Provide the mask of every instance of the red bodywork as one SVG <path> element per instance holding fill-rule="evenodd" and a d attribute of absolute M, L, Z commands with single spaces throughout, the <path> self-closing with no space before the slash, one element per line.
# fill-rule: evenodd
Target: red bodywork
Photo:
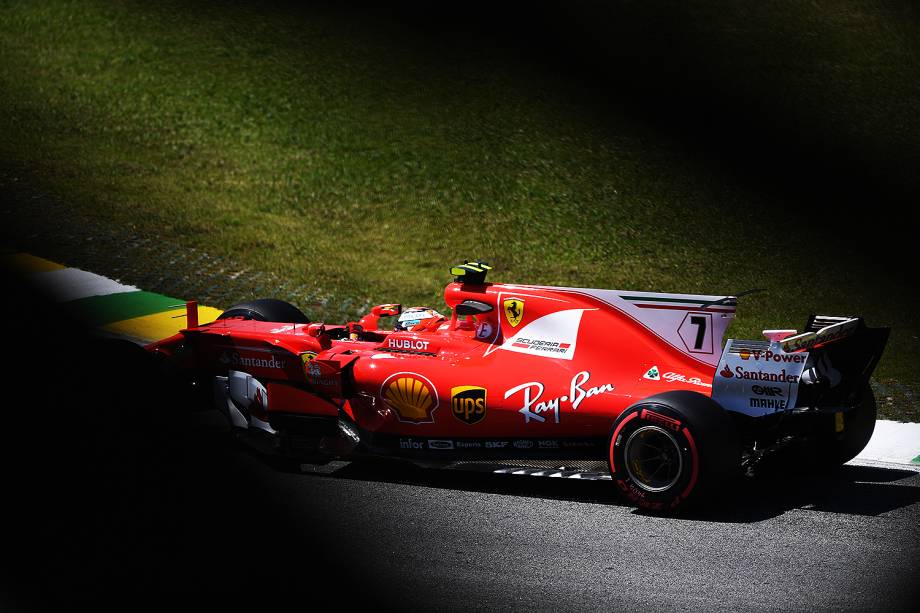
<path fill-rule="evenodd" d="M 285 324 L 230 318 L 187 330 L 147 348 L 171 359 L 177 366 L 208 376 L 226 376 L 229 370 L 247 372 L 264 386 L 268 397 L 255 399 L 251 413 L 268 423 L 279 414 L 336 417 L 343 413 L 365 433 L 425 439 L 473 440 L 493 437 L 560 440 L 583 437 L 607 437 L 616 418 L 631 404 L 661 392 L 683 389 L 710 395 L 723 334 L 735 311 L 735 301 L 731 297 L 658 294 L 500 284 L 451 283 L 446 287 L 445 301 L 454 314 L 450 319 L 424 321 L 410 331 L 393 332 L 375 329 L 379 313 L 392 313 L 384 304 L 356 325 Z M 471 300 L 479 308 L 475 315 L 457 315 L 458 305 Z"/>

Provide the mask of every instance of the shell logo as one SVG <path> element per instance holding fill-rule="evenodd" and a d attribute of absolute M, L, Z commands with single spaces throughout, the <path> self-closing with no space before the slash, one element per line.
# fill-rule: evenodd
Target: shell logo
<path fill-rule="evenodd" d="M 399 421 L 413 423 L 433 423 L 433 413 L 439 405 L 438 397 L 433 384 L 426 378 L 415 373 L 402 372 L 392 375 L 386 379 L 381 387 L 381 396 L 385 403 L 395 411 Z"/>

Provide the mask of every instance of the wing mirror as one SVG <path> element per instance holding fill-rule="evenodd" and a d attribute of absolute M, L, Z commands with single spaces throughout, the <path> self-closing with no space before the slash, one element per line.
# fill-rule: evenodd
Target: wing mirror
<path fill-rule="evenodd" d="M 455 309 L 458 316 L 481 315 L 492 311 L 494 306 L 480 301 L 472 300 L 465 300 L 457 305 Z"/>
<path fill-rule="evenodd" d="M 306 334 L 311 337 L 318 338 L 325 333 L 325 325 L 322 323 L 312 323 L 307 325 L 306 330 Z"/>
<path fill-rule="evenodd" d="M 374 306 L 370 312 L 378 317 L 395 316 L 401 315 L 402 308 L 401 304 L 385 304 Z"/>

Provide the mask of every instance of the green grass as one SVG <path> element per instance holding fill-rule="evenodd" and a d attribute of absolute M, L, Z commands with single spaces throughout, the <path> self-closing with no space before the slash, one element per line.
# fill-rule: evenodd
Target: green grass
<path fill-rule="evenodd" d="M 773 220 L 770 212 L 788 196 L 745 180 L 622 108 L 597 102 L 582 81 L 546 70 L 487 44 L 439 45 L 416 32 L 412 23 L 381 19 L 357 20 L 327 8 L 304 11 L 291 20 L 282 12 L 220 4 L 188 9 L 181 3 L 150 9 L 140 3 L 49 0 L 43 3 L 0 1 L 0 146 L 6 182 L 15 179 L 65 198 L 77 212 L 132 235 L 158 235 L 321 290 L 335 300 L 440 304 L 448 266 L 463 258 L 482 258 L 496 265 L 492 280 L 659 291 L 725 293 L 765 286 L 770 292 L 744 299 L 731 335 L 757 337 L 764 327 L 800 327 L 809 312 L 860 313 L 872 324 L 893 326 L 892 340 L 876 375 L 886 383 L 917 388 L 920 327 L 910 279 L 880 274 L 876 264 L 828 237 L 821 228 Z M 916 14 L 907 6 L 885 2 L 777 2 L 755 8 L 727 1 L 670 3 L 667 8 L 712 74 L 734 76 L 750 96 L 770 95 L 763 108 L 779 109 L 807 141 L 832 134 L 874 174 L 895 182 L 909 180 L 920 127 Z M 887 414 L 920 420 L 920 407 L 887 407 Z"/>

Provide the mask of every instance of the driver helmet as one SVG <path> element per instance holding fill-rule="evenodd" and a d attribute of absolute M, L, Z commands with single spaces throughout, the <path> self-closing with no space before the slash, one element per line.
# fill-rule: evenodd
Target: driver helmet
<path fill-rule="evenodd" d="M 410 330 L 421 322 L 433 318 L 444 318 L 439 312 L 429 307 L 424 307 L 420 306 L 407 309 L 400 314 L 395 324 L 394 331 L 401 331 Z"/>

